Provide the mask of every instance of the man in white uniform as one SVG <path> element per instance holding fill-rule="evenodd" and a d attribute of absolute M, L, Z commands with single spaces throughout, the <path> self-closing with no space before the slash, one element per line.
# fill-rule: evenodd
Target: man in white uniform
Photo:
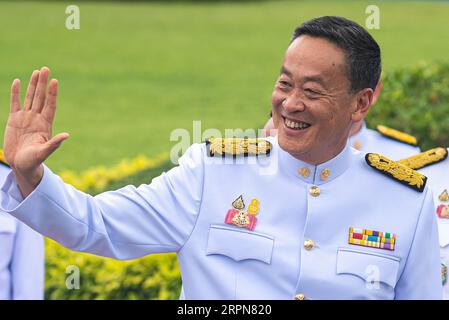
<path fill-rule="evenodd" d="M 374 39 L 360 25 L 340 17 L 320 17 L 306 22 L 298 27 L 287 50 L 272 95 L 273 118 L 279 134 L 271 139 L 211 139 L 206 143 L 192 145 L 179 161 L 179 165 L 146 185 L 130 186 L 93 197 L 66 184 L 43 163 L 69 136 L 65 132 L 52 137 L 52 126 L 56 108 L 57 80 L 50 81 L 47 95 L 49 71 L 47 67 L 33 73 L 23 107 L 20 102 L 20 81 L 15 79 L 12 86 L 11 110 L 5 135 L 5 156 L 14 171 L 0 188 L 0 208 L 70 249 L 121 259 L 132 259 L 153 253 L 176 252 L 181 269 L 184 297 L 192 299 L 442 299 L 442 290 L 439 263 L 438 233 L 432 197 L 424 175 L 377 154 L 362 154 L 347 144 L 351 125 L 362 120 L 371 105 L 373 93 L 381 72 L 380 49 Z"/>

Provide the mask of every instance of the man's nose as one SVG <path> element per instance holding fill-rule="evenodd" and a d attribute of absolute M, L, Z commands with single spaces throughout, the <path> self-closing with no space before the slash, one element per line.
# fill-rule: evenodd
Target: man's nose
<path fill-rule="evenodd" d="M 304 111 L 305 107 L 302 97 L 297 93 L 293 94 L 291 94 L 286 97 L 282 103 L 282 106 L 284 110 L 290 113 L 299 112 L 300 112 Z"/>

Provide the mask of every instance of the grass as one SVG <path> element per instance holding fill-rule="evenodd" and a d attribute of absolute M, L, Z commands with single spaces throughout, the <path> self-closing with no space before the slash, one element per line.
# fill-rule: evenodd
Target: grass
<path fill-rule="evenodd" d="M 59 110 L 56 119 L 55 132 L 68 131 L 72 137 L 47 162 L 56 171 L 64 169 L 81 170 L 99 164 L 111 165 L 124 158 L 143 153 L 150 156 L 169 150 L 174 143 L 169 140 L 170 132 L 176 128 L 185 128 L 192 131 L 192 120 L 202 120 L 202 128 L 249 128 L 264 124 L 270 109 L 270 96 L 291 32 L 296 25 L 312 17 L 329 14 L 344 16 L 363 24 L 366 18 L 365 9 L 369 1 L 286 1 L 198 3 L 161 3 L 79 2 L 81 13 L 81 29 L 74 31 L 65 30 L 65 7 L 75 1 L 32 2 L 4 1 L 0 3 L 0 124 L 3 128 L 8 114 L 10 82 L 16 77 L 21 78 L 24 92 L 30 71 L 43 65 L 51 66 L 54 76 L 60 80 Z M 423 60 L 437 60 L 448 61 L 449 43 L 449 4 L 438 2 L 378 2 L 381 15 L 381 29 L 370 31 L 383 48 L 384 71 L 411 65 Z"/>

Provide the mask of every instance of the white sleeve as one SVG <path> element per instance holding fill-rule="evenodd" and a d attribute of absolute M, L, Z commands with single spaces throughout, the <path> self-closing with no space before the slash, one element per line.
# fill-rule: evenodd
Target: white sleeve
<path fill-rule="evenodd" d="M 178 166 L 156 178 L 148 185 L 142 185 L 138 187 L 128 186 L 115 191 L 105 192 L 94 197 L 78 190 L 62 181 L 57 175 L 53 174 L 49 168 L 45 167 L 42 180 L 35 190 L 26 198 L 22 199 L 13 175 L 9 175 L 1 189 L 1 198 L 0 209 L 11 214 L 40 233 L 53 239 L 69 249 L 120 259 L 132 259 L 152 253 L 176 252 L 184 245 L 193 229 L 199 212 L 203 190 L 205 148 L 198 144 L 190 147 L 184 156 L 180 158 Z"/>

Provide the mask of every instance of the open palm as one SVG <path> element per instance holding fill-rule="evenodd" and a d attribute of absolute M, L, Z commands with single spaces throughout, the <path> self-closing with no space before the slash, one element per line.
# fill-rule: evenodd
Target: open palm
<path fill-rule="evenodd" d="M 35 174 L 40 168 L 45 159 L 58 148 L 62 141 L 68 138 L 68 133 L 61 133 L 52 138 L 52 126 L 56 110 L 57 90 L 58 84 L 57 80 L 53 80 L 48 84 L 50 70 L 45 67 L 38 71 L 34 71 L 31 77 L 28 87 L 24 103 L 22 109 L 20 103 L 20 80 L 14 80 L 11 90 L 11 103 L 10 112 L 4 137 L 4 151 L 5 159 L 15 172 L 24 177 Z"/>

